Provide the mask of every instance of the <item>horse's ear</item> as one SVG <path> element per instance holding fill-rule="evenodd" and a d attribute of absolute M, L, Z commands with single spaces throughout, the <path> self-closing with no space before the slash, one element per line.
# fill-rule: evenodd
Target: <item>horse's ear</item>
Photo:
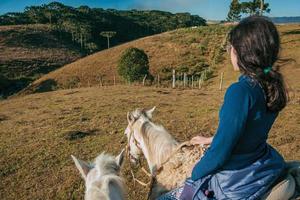
<path fill-rule="evenodd" d="M 120 166 L 121 166 L 124 160 L 125 149 L 124 148 L 118 156 L 116 156 L 115 160 L 116 158 L 116 163 Z"/>
<path fill-rule="evenodd" d="M 76 158 L 75 156 L 71 155 L 72 158 L 77 168 L 81 174 L 85 181 L 87 177 L 87 175 L 89 172 L 91 168 L 89 164 L 83 161 Z"/>
<path fill-rule="evenodd" d="M 153 115 L 152 114 L 156 108 L 156 106 L 153 107 L 153 108 L 146 111 L 146 114 L 149 119 L 151 119 Z"/>
<path fill-rule="evenodd" d="M 127 112 L 127 119 L 129 124 L 132 124 L 134 120 L 134 117 L 131 112 Z"/>

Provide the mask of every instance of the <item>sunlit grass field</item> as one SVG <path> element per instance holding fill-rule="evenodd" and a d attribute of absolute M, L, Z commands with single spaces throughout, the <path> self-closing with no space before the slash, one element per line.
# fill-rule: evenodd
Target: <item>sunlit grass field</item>
<path fill-rule="evenodd" d="M 84 182 L 70 157 L 71 153 L 81 159 L 91 161 L 100 153 L 104 151 L 117 155 L 126 144 L 123 133 L 127 125 L 126 113 L 136 108 L 150 108 L 157 105 L 153 120 L 167 128 L 179 141 L 185 141 L 198 134 L 208 136 L 214 134 L 218 124 L 218 112 L 223 100 L 225 89 L 238 78 L 238 74 L 233 72 L 226 58 L 215 72 L 216 76 L 212 79 L 201 89 L 178 89 L 121 85 L 112 86 L 79 88 L 22 96 L 0 101 L 0 199 L 82 199 L 84 192 Z M 287 107 L 278 117 L 270 133 L 269 142 L 288 160 L 300 160 L 300 58 L 300 25 L 279 26 L 282 37 L 282 56 L 293 58 L 296 62 L 290 63 L 282 69 L 288 85 L 291 99 Z M 146 199 L 147 189 L 137 184 L 134 187 L 127 159 L 121 173 L 127 181 L 128 199 L 135 200 Z M 224 89 L 219 92 L 219 74 L 224 71 Z M 140 179 L 147 181 L 147 177 L 138 169 L 134 169 Z"/>

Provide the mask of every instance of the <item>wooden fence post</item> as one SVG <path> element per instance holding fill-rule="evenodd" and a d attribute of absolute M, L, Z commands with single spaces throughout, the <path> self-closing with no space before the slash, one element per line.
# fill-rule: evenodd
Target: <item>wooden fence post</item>
<path fill-rule="evenodd" d="M 199 78 L 199 89 L 201 89 L 202 85 L 202 76 L 203 78 L 202 73 Z"/>
<path fill-rule="evenodd" d="M 187 78 L 186 73 L 184 73 L 183 82 L 184 89 L 186 86 L 186 80 Z"/>
<path fill-rule="evenodd" d="M 100 84 L 102 88 L 103 84 L 102 75 L 100 78 Z"/>
<path fill-rule="evenodd" d="M 173 74 L 172 78 L 173 76 L 172 87 L 174 89 L 176 85 L 175 86 L 176 78 L 176 73 L 174 69 L 173 70 Z"/>
<path fill-rule="evenodd" d="M 145 86 L 145 79 L 146 81 L 147 74 L 146 74 L 143 79 L 143 86 Z"/>
<path fill-rule="evenodd" d="M 160 77 L 158 73 L 157 78 L 157 85 L 159 88 L 160 82 Z"/>
<path fill-rule="evenodd" d="M 100 83 L 101 81 L 100 76 L 97 76 L 97 82 L 98 80 L 97 84 L 98 82 L 97 86 L 100 87 L 101 86 Z"/>
<path fill-rule="evenodd" d="M 194 84 L 194 76 L 192 75 L 191 81 L 192 81 L 191 85 L 193 86 L 191 86 L 193 90 Z"/>
<path fill-rule="evenodd" d="M 220 83 L 219 90 L 222 91 L 223 82 L 224 72 L 221 73 Z"/>
<path fill-rule="evenodd" d="M 116 78 L 114 74 L 114 87 L 116 84 Z"/>

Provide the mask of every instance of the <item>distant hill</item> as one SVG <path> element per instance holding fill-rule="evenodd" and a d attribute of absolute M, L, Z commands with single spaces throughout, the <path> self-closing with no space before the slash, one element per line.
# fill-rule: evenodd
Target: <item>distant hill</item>
<path fill-rule="evenodd" d="M 300 23 L 300 16 L 298 17 L 275 17 L 271 18 L 273 22 L 279 24 L 294 23 Z"/>
<path fill-rule="evenodd" d="M 8 96 L 21 90 L 33 81 L 43 75 L 77 59 L 83 56 L 79 47 L 73 44 L 72 41 L 64 37 L 64 35 L 54 30 L 48 25 L 18 25 L 14 26 L 0 26 L 0 98 Z"/>
<path fill-rule="evenodd" d="M 0 48 L 4 50 L 0 54 L 0 97 L 5 97 L 14 93 L 22 89 L 40 76 L 77 59 L 78 58 L 107 48 L 107 38 L 99 35 L 103 32 L 114 32 L 115 36 L 110 39 L 110 46 L 114 46 L 143 37 L 180 28 L 206 25 L 206 21 L 201 17 L 187 13 L 173 13 L 155 10 L 143 11 L 133 10 L 121 11 L 113 9 L 91 8 L 87 6 L 81 6 L 77 8 L 71 7 L 58 2 L 53 2 L 39 6 L 29 6 L 25 8 L 24 12 L 7 13 L 0 16 Z"/>
<path fill-rule="evenodd" d="M 101 37 L 100 33 L 104 31 L 112 31 L 117 33 L 110 41 L 111 46 L 130 41 L 142 37 L 185 27 L 206 25 L 205 20 L 197 15 L 192 15 L 188 13 L 178 13 L 174 14 L 169 12 L 154 10 L 143 11 L 135 10 L 121 10 L 96 8 L 92 8 L 83 5 L 77 8 L 71 7 L 58 2 L 53 2 L 40 6 L 29 6 L 25 8 L 24 12 L 16 13 L 7 13 L 1 16 L 0 17 L 0 25 L 34 24 L 50 24 L 57 30 L 61 32 L 67 33 L 70 38 L 83 49 L 90 52 L 93 52 L 107 48 L 107 41 L 105 37 Z"/>

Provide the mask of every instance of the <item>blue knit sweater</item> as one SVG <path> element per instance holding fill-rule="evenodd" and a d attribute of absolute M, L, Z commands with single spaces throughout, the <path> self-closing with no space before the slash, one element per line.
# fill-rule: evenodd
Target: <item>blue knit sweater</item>
<path fill-rule="evenodd" d="M 260 85 L 248 76 L 243 75 L 239 77 L 239 81 L 231 85 L 227 90 L 224 98 L 224 102 L 219 114 L 219 125 L 210 147 L 200 161 L 194 167 L 191 178 L 195 181 L 207 175 L 223 170 L 229 170 L 240 169 L 250 165 L 264 155 L 268 146 L 266 142 L 269 130 L 270 130 L 278 114 L 277 112 L 271 112 L 267 110 L 266 102 L 263 90 Z"/>

